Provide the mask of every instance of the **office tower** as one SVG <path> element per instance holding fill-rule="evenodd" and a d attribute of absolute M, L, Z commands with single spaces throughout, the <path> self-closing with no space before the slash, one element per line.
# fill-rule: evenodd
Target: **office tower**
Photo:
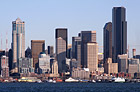
<path fill-rule="evenodd" d="M 48 46 L 48 53 L 49 55 L 53 55 L 54 53 L 54 47 L 52 46 Z"/>
<path fill-rule="evenodd" d="M 103 30 L 104 30 L 103 35 L 104 36 L 103 43 L 104 47 L 103 45 L 104 49 L 103 52 L 104 50 L 104 64 L 105 62 L 108 58 L 112 58 L 112 24 L 113 23 L 109 22 L 107 23 L 106 23 Z"/>
<path fill-rule="evenodd" d="M 8 78 L 9 76 L 9 68 L 8 61 L 8 57 L 6 57 L 5 55 L 1 57 L 1 74 L 3 78 Z"/>
<path fill-rule="evenodd" d="M 65 28 L 60 28 L 56 29 L 55 35 L 56 43 L 56 58 L 58 62 L 58 72 L 60 73 L 65 71 L 66 64 L 66 60 L 67 52 L 66 53 L 67 49 L 67 29 Z"/>
<path fill-rule="evenodd" d="M 90 42 L 85 44 L 84 45 L 84 64 L 86 68 L 89 68 L 89 71 L 92 72 L 96 71 L 98 67 L 98 44 L 95 42 Z"/>
<path fill-rule="evenodd" d="M 117 56 L 123 54 L 127 54 L 127 29 L 126 14 L 126 9 L 123 7 L 114 7 L 112 11 L 112 52 L 113 58 L 112 56 L 113 62 L 117 62 Z"/>
<path fill-rule="evenodd" d="M 96 31 L 82 31 L 81 34 L 81 63 L 82 67 L 85 67 L 83 68 L 87 67 L 86 63 L 87 64 L 84 58 L 85 58 L 85 49 L 84 51 L 85 47 L 84 46 L 89 42 L 96 42 Z"/>
<path fill-rule="evenodd" d="M 30 47 L 28 47 L 25 52 L 25 57 L 30 58 L 32 57 L 31 52 L 31 51 Z"/>
<path fill-rule="evenodd" d="M 33 66 L 36 70 L 38 67 L 38 60 L 40 52 L 44 52 L 45 50 L 45 40 L 31 40 L 31 48 L 33 61 Z"/>
<path fill-rule="evenodd" d="M 19 58 L 19 63 L 18 70 L 19 68 L 19 73 L 25 74 L 30 73 L 34 73 L 33 63 L 33 59 L 31 58 Z"/>
<path fill-rule="evenodd" d="M 118 55 L 118 60 L 117 58 L 118 62 L 117 60 L 118 64 L 118 72 L 122 72 L 127 73 L 128 71 L 128 55 L 126 54 L 121 54 L 123 55 Z"/>
<path fill-rule="evenodd" d="M 12 43 L 13 57 L 13 70 L 14 68 L 13 72 L 18 72 L 17 69 L 18 71 L 17 67 L 17 63 L 19 58 L 23 57 L 24 59 L 25 55 L 25 26 L 24 28 L 25 22 L 23 21 L 19 18 L 17 18 L 15 22 L 14 20 L 12 23 Z"/>
<path fill-rule="evenodd" d="M 81 67 L 81 37 L 72 37 L 72 58 L 75 58 L 78 62 L 79 60 L 79 64 L 78 67 Z"/>
<path fill-rule="evenodd" d="M 108 74 L 114 73 L 118 73 L 118 63 L 112 63 L 112 58 L 108 58 L 108 60 L 107 58 L 104 64 L 104 72 Z"/>
<path fill-rule="evenodd" d="M 39 56 L 39 68 L 38 73 L 40 74 L 45 73 L 49 73 L 50 71 L 50 56 L 45 54 L 45 52 L 41 52 Z"/>

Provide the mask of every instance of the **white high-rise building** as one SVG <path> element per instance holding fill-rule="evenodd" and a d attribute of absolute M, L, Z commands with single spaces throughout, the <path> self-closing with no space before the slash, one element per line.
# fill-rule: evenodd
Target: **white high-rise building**
<path fill-rule="evenodd" d="M 17 65 L 18 67 L 17 63 L 18 65 L 18 59 L 20 58 L 24 58 L 25 56 L 25 25 L 24 27 L 25 24 L 26 23 L 19 18 L 17 18 L 15 22 L 14 20 L 12 23 L 12 42 L 13 56 L 13 65 L 12 69 L 13 67 L 13 72 L 18 72 Z"/>

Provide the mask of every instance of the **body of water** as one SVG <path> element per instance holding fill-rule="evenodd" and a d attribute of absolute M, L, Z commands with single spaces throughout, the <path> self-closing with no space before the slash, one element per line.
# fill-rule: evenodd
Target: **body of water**
<path fill-rule="evenodd" d="M 0 92 L 140 92 L 140 83 L 0 83 Z"/>

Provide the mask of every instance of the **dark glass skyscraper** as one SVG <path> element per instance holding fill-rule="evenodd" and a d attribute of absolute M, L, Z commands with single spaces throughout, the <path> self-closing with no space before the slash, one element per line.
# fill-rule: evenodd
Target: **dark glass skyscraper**
<path fill-rule="evenodd" d="M 85 50 L 85 46 L 87 43 L 94 42 L 96 43 L 96 31 L 82 31 L 81 34 L 81 63 L 82 67 L 87 68 L 87 61 L 85 60 L 86 56 Z"/>
<path fill-rule="evenodd" d="M 104 64 L 107 59 L 108 58 L 112 58 L 112 23 L 110 22 L 107 23 L 106 23 L 103 30 L 104 30 L 103 33 L 104 38 L 103 39 L 103 44 L 104 46 L 103 45 L 104 49 Z"/>
<path fill-rule="evenodd" d="M 114 7 L 112 11 L 112 48 L 113 62 L 117 62 L 117 56 L 122 54 L 126 54 L 127 52 L 127 29 L 126 14 L 126 9 L 123 7 Z"/>
<path fill-rule="evenodd" d="M 65 71 L 65 69 L 66 65 L 65 67 L 66 63 L 67 49 L 67 29 L 65 28 L 60 28 L 56 29 L 56 33 L 55 31 L 56 35 L 55 33 L 56 45 L 56 58 L 58 62 L 58 72 L 60 73 Z"/>

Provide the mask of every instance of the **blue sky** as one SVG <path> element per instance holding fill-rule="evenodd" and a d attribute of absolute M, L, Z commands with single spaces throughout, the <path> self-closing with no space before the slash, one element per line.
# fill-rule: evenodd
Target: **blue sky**
<path fill-rule="evenodd" d="M 10 45 L 12 38 L 12 21 L 16 20 L 17 17 L 21 18 L 21 20 L 25 21 L 26 44 L 26 47 L 30 46 L 30 41 L 33 40 L 45 40 L 46 42 L 46 46 L 49 45 L 55 45 L 55 29 L 60 27 L 64 27 L 68 28 L 68 40 L 70 44 L 72 39 L 72 36 L 77 36 L 77 34 L 81 31 L 91 30 L 95 30 L 97 33 L 97 41 L 100 46 L 102 46 L 103 42 L 103 28 L 106 22 L 112 21 L 112 8 L 118 6 L 124 6 L 126 9 L 126 19 L 128 23 L 127 30 L 128 28 L 128 42 L 130 49 L 130 54 L 131 52 L 131 48 L 136 48 L 137 50 L 137 54 L 140 54 L 140 41 L 139 43 L 140 38 L 139 33 L 140 35 L 140 26 L 139 28 L 140 20 L 140 11 L 139 13 L 140 5 L 140 0 L 0 0 L 0 34 L 2 34 L 3 42 L 3 49 L 5 49 L 5 40 L 6 32 L 8 32 L 8 47 L 10 47 Z"/>

